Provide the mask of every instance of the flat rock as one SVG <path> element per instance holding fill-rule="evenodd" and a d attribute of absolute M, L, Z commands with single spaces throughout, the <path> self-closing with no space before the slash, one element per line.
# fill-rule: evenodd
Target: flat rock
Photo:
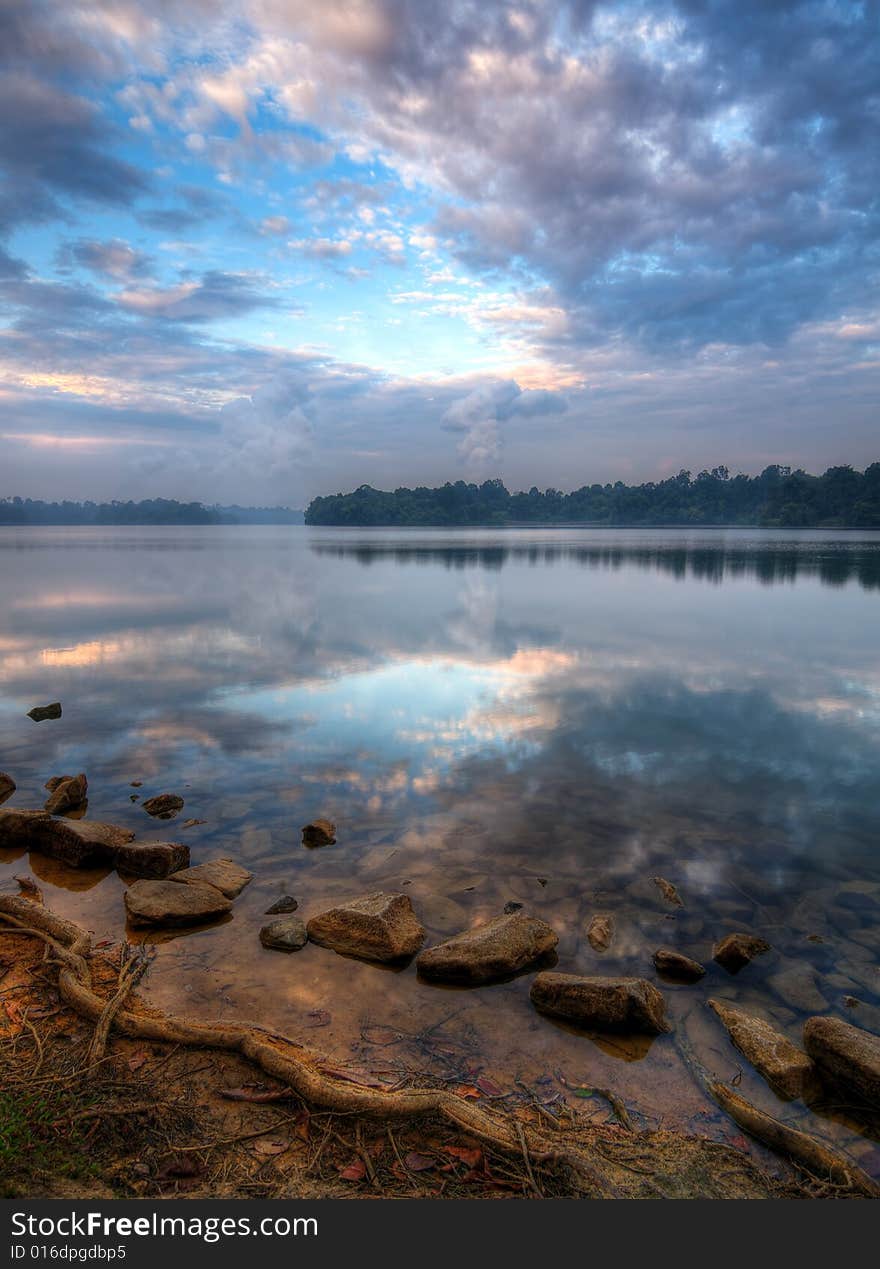
<path fill-rule="evenodd" d="M 780 1096 L 789 1100 L 803 1097 L 815 1078 L 815 1067 L 809 1056 L 766 1022 L 718 999 L 711 998 L 708 1002 L 726 1029 L 733 1044 L 767 1082 Z"/>
<path fill-rule="evenodd" d="M 4 772 L 0 772 L 0 803 L 8 799 L 15 791 L 17 786 L 11 776 Z"/>
<path fill-rule="evenodd" d="M 45 809 L 52 814 L 58 815 L 82 806 L 86 802 L 88 793 L 88 782 L 85 774 L 81 773 L 76 776 L 60 778 L 57 783 L 51 782 L 53 786 L 49 797 L 45 803 Z"/>
<path fill-rule="evenodd" d="M 537 975 L 531 986 L 530 997 L 537 1010 L 593 1030 L 614 1032 L 660 1034 L 670 1030 L 665 1017 L 665 1001 L 661 992 L 646 980 L 638 978 L 584 977 L 567 973 L 543 972 Z"/>
<path fill-rule="evenodd" d="M 129 921 L 135 925 L 177 927 L 199 924 L 226 914 L 232 909 L 232 901 L 214 887 L 200 882 L 181 885 L 172 880 L 141 880 L 133 883 L 125 892 L 124 901 Z"/>
<path fill-rule="evenodd" d="M 270 922 L 262 927 L 259 934 L 261 944 L 267 948 L 287 952 L 291 952 L 301 949 L 308 940 L 308 934 L 305 923 L 298 917 L 287 915 Z"/>
<path fill-rule="evenodd" d="M 41 721 L 60 718 L 62 715 L 62 708 L 60 702 L 56 702 L 43 706 L 34 707 L 26 714 L 34 721 Z"/>
<path fill-rule="evenodd" d="M 185 805 L 184 799 L 177 795 L 169 794 L 161 794 L 142 802 L 142 808 L 151 816 L 165 820 L 174 818 Z"/>
<path fill-rule="evenodd" d="M 304 845 L 312 847 L 336 844 L 336 824 L 326 819 L 317 819 L 302 827 L 302 841 Z"/>
<path fill-rule="evenodd" d="M 595 951 L 604 951 L 609 947 L 613 939 L 614 933 L 614 918 L 610 915 L 597 914 L 592 917 L 587 928 L 587 939 Z"/>
<path fill-rule="evenodd" d="M 253 878 L 253 874 L 230 859 L 226 858 L 219 858 L 174 872 L 174 882 L 189 884 L 193 882 L 210 884 L 231 900 L 237 897 Z"/>
<path fill-rule="evenodd" d="M 270 907 L 265 910 L 265 914 L 268 915 L 291 913 L 297 910 L 298 906 L 298 902 L 293 896 L 285 895 L 276 900 Z"/>
<path fill-rule="evenodd" d="M 500 916 L 456 935 L 450 939 L 421 953 L 417 961 L 418 972 L 425 978 L 467 984 L 487 982 L 513 974 L 537 963 L 554 950 L 559 938 L 548 924 L 517 912 Z"/>
<path fill-rule="evenodd" d="M 736 973 L 757 956 L 765 953 L 770 950 L 770 944 L 759 936 L 743 932 L 735 932 L 726 936 L 717 943 L 713 949 L 713 959 L 731 973 Z"/>
<path fill-rule="evenodd" d="M 805 1022 L 803 1030 L 804 1046 L 823 1076 L 853 1092 L 875 1109 L 880 1108 L 880 1037 L 851 1024 L 832 1017 L 812 1017 Z"/>
<path fill-rule="evenodd" d="M 813 1013 L 824 1012 L 828 1007 L 828 1002 L 819 987 L 816 973 L 812 966 L 804 964 L 792 964 L 772 974 L 767 981 L 770 987 L 785 1005 L 804 1013 Z"/>
<path fill-rule="evenodd" d="M 27 811 L 0 810 L 0 845 L 18 847 L 48 855 L 74 867 L 113 865 L 117 848 L 131 841 L 135 835 L 132 831 L 113 825 L 89 820 L 78 821 L 55 819 L 45 810 Z"/>
<path fill-rule="evenodd" d="M 118 846 L 115 851 L 114 860 L 115 867 L 121 872 L 145 878 L 164 878 L 183 869 L 187 869 L 190 856 L 188 846 L 180 843 L 135 843 Z"/>
<path fill-rule="evenodd" d="M 672 978 L 688 982 L 694 982 L 702 978 L 706 972 L 705 967 L 695 960 L 673 949 L 661 947 L 654 953 L 653 962 L 658 972 Z"/>
<path fill-rule="evenodd" d="M 369 960 L 390 961 L 402 960 L 416 954 L 424 939 L 425 931 L 413 912 L 411 901 L 406 895 L 377 892 L 339 905 L 310 919 L 307 925 L 308 938 L 314 942 L 338 952 Z"/>

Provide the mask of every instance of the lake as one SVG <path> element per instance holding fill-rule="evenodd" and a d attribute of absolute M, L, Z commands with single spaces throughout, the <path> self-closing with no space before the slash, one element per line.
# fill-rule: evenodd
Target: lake
<path fill-rule="evenodd" d="M 143 990 L 159 1004 L 208 1020 L 241 1016 L 281 1031 L 386 1083 L 416 1076 L 507 1091 L 524 1082 L 556 1112 L 561 1098 L 602 1120 L 611 1112 L 592 1086 L 616 1089 L 641 1127 L 682 1127 L 724 1140 L 738 1133 L 693 1081 L 680 1054 L 683 1042 L 721 1080 L 742 1075 L 740 1092 L 774 1113 L 849 1150 L 867 1171 L 880 1175 L 880 1154 L 840 1107 L 781 1103 L 732 1048 L 705 1000 L 718 995 L 758 1012 L 797 1042 L 804 1017 L 826 1011 L 880 1032 L 880 532 L 724 530 L 402 530 L 117 528 L 0 530 L 0 765 L 19 785 L 8 806 L 40 807 L 50 775 L 88 773 L 90 817 L 135 828 L 140 839 L 188 841 L 195 861 L 228 854 L 256 874 L 224 923 L 156 938 L 158 953 Z M 529 975 L 475 990 L 439 988 L 420 981 L 413 966 L 389 971 L 311 945 L 289 957 L 260 948 L 262 913 L 282 893 L 294 894 L 305 919 L 339 899 L 380 889 L 408 893 L 432 943 L 493 915 L 513 900 L 557 931 L 559 970 L 646 976 L 663 987 L 675 1033 L 652 1041 L 589 1037 L 536 1013 L 528 1001 Z M 110 939 L 124 935 L 123 881 L 104 870 L 78 871 L 0 850 L 0 887 L 30 871 L 50 906 Z M 733 929 L 759 932 L 774 949 L 733 978 L 711 961 L 713 942 Z M 659 983 L 650 958 L 659 945 L 678 947 L 710 968 L 696 987 Z M 170 825 L 151 820 L 132 798 L 178 792 L 186 808 Z M 313 851 L 301 846 L 300 826 L 320 815 L 337 822 L 337 844 Z M 593 950 L 584 929 L 594 913 L 613 913 L 617 934 L 607 952 Z M 60 699 L 64 718 L 35 724 L 25 711 Z M 652 880 L 658 874 L 678 887 L 684 907 L 670 907 Z"/>

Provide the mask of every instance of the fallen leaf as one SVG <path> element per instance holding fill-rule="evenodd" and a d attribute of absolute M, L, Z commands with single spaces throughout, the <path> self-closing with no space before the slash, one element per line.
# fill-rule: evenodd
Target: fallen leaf
<path fill-rule="evenodd" d="M 366 1176 L 366 1170 L 364 1162 L 360 1159 L 356 1159 L 344 1167 L 339 1169 L 339 1175 L 341 1179 L 352 1181 L 360 1181 Z"/>
<path fill-rule="evenodd" d="M 493 1098 L 497 1098 L 505 1096 L 503 1090 L 496 1085 L 492 1080 L 484 1076 L 480 1076 L 476 1081 L 476 1086 L 486 1097 Z"/>
<path fill-rule="evenodd" d="M 472 1085 L 459 1085 L 453 1090 L 457 1095 L 464 1098 L 471 1098 L 478 1099 L 481 1095 L 480 1090 Z"/>
<path fill-rule="evenodd" d="M 129 1070 L 133 1072 L 138 1070 L 147 1062 L 148 1058 L 147 1053 L 137 1053 L 130 1058 L 128 1064 Z"/>
<path fill-rule="evenodd" d="M 267 1139 L 260 1138 L 253 1143 L 253 1148 L 256 1153 L 266 1156 L 274 1156 L 283 1153 L 288 1147 L 288 1143 L 284 1141 Z"/>
<path fill-rule="evenodd" d="M 448 1145 L 444 1147 L 444 1152 L 461 1162 L 467 1165 L 470 1169 L 474 1169 L 478 1167 L 482 1160 L 482 1151 L 478 1148 L 468 1148 Z"/>
<path fill-rule="evenodd" d="M 297 1138 L 305 1142 L 309 1141 L 310 1129 L 310 1116 L 308 1111 L 302 1110 L 296 1117 L 294 1121 L 294 1132 Z"/>
<path fill-rule="evenodd" d="M 436 1160 L 432 1157 L 416 1152 L 410 1152 L 405 1155 L 404 1161 L 406 1166 L 410 1171 L 419 1172 L 429 1170 L 435 1167 Z"/>
<path fill-rule="evenodd" d="M 593 1098 L 595 1095 L 595 1090 L 586 1086 L 579 1086 L 573 1090 L 575 1097 L 582 1098 Z"/>
<path fill-rule="evenodd" d="M 253 1085 L 219 1090 L 219 1095 L 227 1100 L 259 1103 L 274 1102 L 287 1099 L 292 1095 L 290 1090 L 285 1088 L 278 1088 L 270 1089 L 263 1085 Z"/>
<path fill-rule="evenodd" d="M 312 1020 L 309 1025 L 313 1028 L 323 1027 L 329 1025 L 331 1021 L 331 1014 L 325 1010 L 319 1009 L 308 1012 L 307 1017 Z"/>

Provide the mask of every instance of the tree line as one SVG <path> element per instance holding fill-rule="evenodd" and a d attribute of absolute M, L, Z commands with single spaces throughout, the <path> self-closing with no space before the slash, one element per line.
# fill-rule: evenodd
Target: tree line
<path fill-rule="evenodd" d="M 759 476 L 732 475 L 724 465 L 693 475 L 685 469 L 664 481 L 630 485 L 621 482 L 585 485 L 567 494 L 553 488 L 510 493 L 499 478 L 477 484 L 458 481 L 437 488 L 419 487 L 383 491 L 364 484 L 351 493 L 314 498 L 304 514 L 307 525 L 396 526 L 481 526 L 578 523 L 599 525 L 654 526 L 720 525 L 780 527 L 880 527 L 880 461 L 860 472 L 849 465 L 832 466 L 818 477 L 780 464 L 766 467 Z"/>
<path fill-rule="evenodd" d="M 266 508 L 207 506 L 199 502 L 184 503 L 163 498 L 138 501 L 113 501 L 106 503 L 68 501 L 54 502 L 11 497 L 0 499 L 0 525 L 48 525 L 69 526 L 110 525 L 208 525 L 231 524 L 303 524 L 303 512 L 280 507 Z"/>

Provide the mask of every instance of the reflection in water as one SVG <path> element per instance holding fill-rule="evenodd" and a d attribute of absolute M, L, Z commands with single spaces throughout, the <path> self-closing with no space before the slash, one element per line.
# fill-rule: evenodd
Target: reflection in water
<path fill-rule="evenodd" d="M 658 945 L 674 945 L 711 967 L 697 988 L 663 984 L 675 1029 L 721 1079 L 742 1066 L 704 1002 L 711 993 L 739 1002 L 797 1040 L 804 1016 L 827 1011 L 879 1032 L 880 665 L 877 654 L 879 534 L 556 530 L 436 532 L 210 528 L 198 530 L 0 530 L 0 765 L 19 785 L 8 806 L 41 806 L 48 775 L 83 770 L 89 775 L 89 817 L 131 826 L 142 840 L 185 839 L 196 861 L 226 853 L 256 873 L 225 922 L 161 939 L 148 987 L 156 1002 L 209 1019 L 243 1014 L 361 1066 L 529 1083 L 557 1091 L 579 1084 L 613 1087 L 652 1124 L 685 1124 L 719 1136 L 730 1130 L 683 1069 L 673 1034 L 650 1043 L 586 1036 L 535 1013 L 528 1001 L 529 976 L 484 989 L 443 989 L 420 982 L 413 966 L 392 974 L 310 945 L 290 958 L 264 951 L 256 938 L 266 908 L 283 892 L 297 896 L 304 919 L 343 897 L 378 889 L 408 892 L 432 942 L 495 914 L 512 899 L 556 929 L 560 970 L 654 976 L 650 958 Z M 125 934 L 122 880 L 103 871 L 77 873 L 44 859 L 0 852 L 0 885 L 29 868 L 54 906 L 108 938 Z M 757 1103 L 840 1143 L 876 1172 L 875 1148 L 844 1120 L 782 1103 L 747 1069 L 742 1088 Z M 710 962 L 712 942 L 734 928 L 764 933 L 774 950 L 734 979 Z M 131 798 L 134 779 L 139 799 L 174 791 L 187 803 L 178 823 L 158 825 Z M 298 827 L 322 813 L 338 823 L 337 846 L 303 851 Z M 616 937 L 604 954 L 590 948 L 585 927 L 597 910 L 615 915 Z M 35 702 L 60 699 L 64 718 L 35 726 L 24 714 Z M 658 873 L 675 883 L 686 905 L 671 911 L 651 880 Z M 399 1038 L 373 1044 L 376 1025 Z"/>

